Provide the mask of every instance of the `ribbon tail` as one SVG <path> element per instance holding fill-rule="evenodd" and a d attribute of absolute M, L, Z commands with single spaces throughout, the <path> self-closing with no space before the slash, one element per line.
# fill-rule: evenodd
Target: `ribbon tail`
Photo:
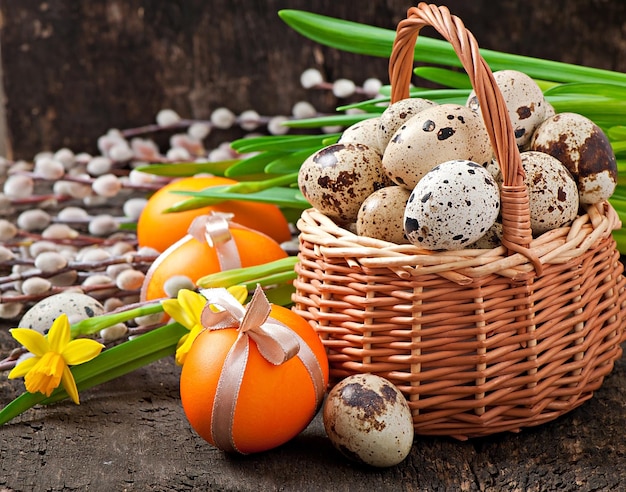
<path fill-rule="evenodd" d="M 248 335 L 240 334 L 227 355 L 218 381 L 212 409 L 211 426 L 212 438 L 216 447 L 227 452 L 236 452 L 242 454 L 235 444 L 233 436 L 233 426 L 236 406 L 239 392 L 247 363 L 249 348 Z"/>

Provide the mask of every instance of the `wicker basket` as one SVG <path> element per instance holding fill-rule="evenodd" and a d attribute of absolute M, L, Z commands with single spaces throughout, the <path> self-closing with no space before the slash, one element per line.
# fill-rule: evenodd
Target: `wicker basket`
<path fill-rule="evenodd" d="M 415 43 L 421 27 L 432 26 L 452 44 L 471 80 L 478 97 L 494 151 L 504 176 L 501 200 L 504 232 L 503 245 L 494 249 L 428 252 L 411 245 L 398 245 L 353 234 L 314 209 L 306 210 L 297 224 L 301 232 L 294 310 L 310 321 L 326 346 L 331 367 L 331 384 L 354 373 L 374 373 L 391 380 L 410 401 L 416 434 L 453 436 L 460 439 L 522 429 L 553 420 L 591 398 L 622 353 L 620 343 L 625 340 L 626 291 L 622 265 L 611 231 L 622 226 L 616 213 L 607 201 L 589 207 L 568 227 L 552 230 L 534 239 L 531 234 L 527 190 L 524 185 L 520 156 L 504 101 L 470 31 L 445 8 L 420 3 L 399 24 L 390 63 L 393 102 L 408 97 Z"/>

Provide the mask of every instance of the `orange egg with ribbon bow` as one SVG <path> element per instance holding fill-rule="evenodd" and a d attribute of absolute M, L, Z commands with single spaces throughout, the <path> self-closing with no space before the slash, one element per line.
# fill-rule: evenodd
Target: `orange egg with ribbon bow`
<path fill-rule="evenodd" d="M 260 232 L 229 221 L 229 214 L 211 213 L 213 214 L 198 217 L 193 221 L 188 234 L 161 253 L 148 269 L 140 294 L 142 301 L 168 297 L 166 283 L 169 279 L 179 276 L 187 277 L 194 284 L 203 276 L 229 269 L 259 265 L 286 257 L 287 254 L 274 239 Z"/>
<path fill-rule="evenodd" d="M 290 440 L 298 434 L 311 422 L 322 402 L 328 383 L 328 362 L 325 349 L 318 335 L 305 319 L 285 307 L 269 304 L 261 288 L 257 288 L 250 303 L 244 308 L 224 289 L 208 289 L 201 292 L 209 299 L 202 315 L 202 323 L 206 329 L 198 335 L 187 355 L 180 378 L 181 401 L 187 418 L 196 432 L 211 444 L 225 451 L 247 454 L 272 449 Z M 219 307 L 219 312 L 209 308 L 209 304 Z"/>

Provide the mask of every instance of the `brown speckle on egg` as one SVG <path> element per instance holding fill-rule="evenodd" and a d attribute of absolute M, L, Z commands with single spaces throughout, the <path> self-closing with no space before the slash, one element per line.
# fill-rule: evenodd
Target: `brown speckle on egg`
<path fill-rule="evenodd" d="M 531 150 L 547 153 L 560 161 L 569 171 L 577 182 L 580 202 L 589 204 L 598 202 L 609 198 L 613 193 L 617 184 L 617 164 L 614 152 L 609 140 L 602 130 L 591 120 L 579 114 L 573 113 L 560 113 L 546 120 L 538 127 L 533 136 L 530 146 Z"/>
<path fill-rule="evenodd" d="M 318 210 L 341 223 L 352 222 L 356 220 L 357 214 L 362 202 L 374 191 L 391 183 L 382 167 L 381 157 L 377 150 L 359 143 L 332 144 L 322 149 L 305 160 L 300 169 L 298 177 L 298 185 L 305 198 Z"/>

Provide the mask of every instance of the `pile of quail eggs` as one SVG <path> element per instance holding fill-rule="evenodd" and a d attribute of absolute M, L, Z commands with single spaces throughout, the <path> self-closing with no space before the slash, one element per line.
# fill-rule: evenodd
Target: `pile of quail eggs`
<path fill-rule="evenodd" d="M 471 92 L 465 105 L 436 103 L 422 98 L 409 98 L 388 105 L 379 116 L 364 120 L 346 129 L 338 141 L 310 156 L 301 167 L 298 179 L 299 188 L 311 205 L 338 223 L 362 236 L 372 237 L 398 244 L 411 243 L 428 250 L 457 250 L 465 248 L 493 248 L 500 244 L 502 229 L 500 218 L 500 194 L 502 175 L 494 156 L 476 95 Z M 531 227 L 534 236 L 568 225 L 579 213 L 580 206 L 606 200 L 613 194 L 617 183 L 617 163 L 609 140 L 599 127 L 586 117 L 573 113 L 556 113 L 535 81 L 524 73 L 512 69 L 494 72 L 494 77 L 506 103 L 526 176 L 525 181 L 529 194 Z"/>

